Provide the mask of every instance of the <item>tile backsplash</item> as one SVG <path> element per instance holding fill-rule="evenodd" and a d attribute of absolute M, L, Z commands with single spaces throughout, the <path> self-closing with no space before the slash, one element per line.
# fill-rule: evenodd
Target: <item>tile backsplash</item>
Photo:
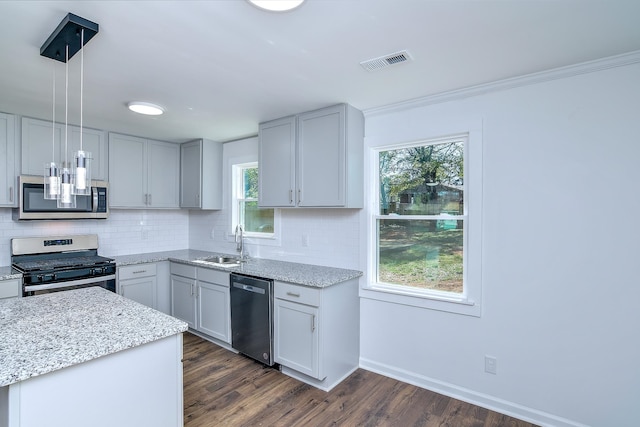
<path fill-rule="evenodd" d="M 112 210 L 108 220 L 47 221 L 14 221 L 9 208 L 0 208 L 0 266 L 10 266 L 10 239 L 16 237 L 47 236 L 74 234 L 97 234 L 99 238 L 99 254 L 107 256 L 185 249 L 196 249 L 228 253 L 235 253 L 235 244 L 231 234 L 227 211 L 147 210 Z M 246 239 L 245 244 L 250 256 L 280 260 L 345 268 L 358 269 L 360 252 L 360 238 L 359 211 L 348 209 L 282 209 L 280 240 L 267 242 L 256 239 Z"/>
<path fill-rule="evenodd" d="M 0 266 L 10 266 L 10 239 L 16 237 L 47 236 L 74 234 L 99 234 L 99 253 L 106 256 L 110 256 L 144 252 L 153 252 L 180 249 L 187 249 L 189 245 L 189 212 L 184 210 L 111 210 L 108 220 L 46 221 L 13 221 L 10 208 L 0 208 Z"/>

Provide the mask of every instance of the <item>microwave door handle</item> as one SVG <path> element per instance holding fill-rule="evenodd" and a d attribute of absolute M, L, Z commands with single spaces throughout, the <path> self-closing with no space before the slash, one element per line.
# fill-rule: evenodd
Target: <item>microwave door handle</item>
<path fill-rule="evenodd" d="M 92 187 L 91 196 L 92 194 L 92 212 L 97 212 L 98 208 L 98 191 L 97 187 Z"/>

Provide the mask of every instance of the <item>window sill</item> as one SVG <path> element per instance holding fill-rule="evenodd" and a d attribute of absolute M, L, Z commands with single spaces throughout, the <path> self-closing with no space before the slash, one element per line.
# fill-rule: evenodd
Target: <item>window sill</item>
<path fill-rule="evenodd" d="M 479 303 L 464 297 L 455 295 L 432 293 L 419 293 L 393 287 L 387 287 L 377 284 L 370 284 L 360 289 L 360 297 L 362 298 L 415 307 L 477 317 L 481 317 L 481 307 Z"/>

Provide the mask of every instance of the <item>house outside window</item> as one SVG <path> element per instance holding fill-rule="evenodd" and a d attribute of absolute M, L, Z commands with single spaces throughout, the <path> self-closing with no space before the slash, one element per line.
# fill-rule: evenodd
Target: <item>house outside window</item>
<path fill-rule="evenodd" d="M 258 208 L 258 162 L 252 162 L 250 163 L 236 164 L 232 166 L 233 187 L 232 196 L 232 233 L 235 229 L 236 225 L 241 225 L 246 236 L 268 238 L 273 238 L 275 234 L 274 208 Z"/>

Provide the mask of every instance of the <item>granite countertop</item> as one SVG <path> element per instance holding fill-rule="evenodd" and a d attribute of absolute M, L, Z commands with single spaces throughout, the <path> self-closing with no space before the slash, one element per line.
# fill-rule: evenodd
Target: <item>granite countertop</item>
<path fill-rule="evenodd" d="M 11 266 L 2 266 L 4 267 L 0 267 L 0 280 L 19 279 L 22 277 L 21 273 L 17 273 L 13 270 Z"/>
<path fill-rule="evenodd" d="M 316 287 L 327 287 L 362 276 L 362 271 L 330 267 L 256 258 L 251 258 L 237 266 L 218 266 L 201 263 L 197 261 L 214 256 L 230 256 L 227 254 L 195 250 L 171 251 L 119 256 L 113 256 L 118 266 L 170 260 L 195 266 L 249 275 L 307 286 Z"/>
<path fill-rule="evenodd" d="M 187 331 L 187 323 L 98 287 L 85 288 L 21 298 L 0 299 L 0 387 L 127 349 Z"/>

